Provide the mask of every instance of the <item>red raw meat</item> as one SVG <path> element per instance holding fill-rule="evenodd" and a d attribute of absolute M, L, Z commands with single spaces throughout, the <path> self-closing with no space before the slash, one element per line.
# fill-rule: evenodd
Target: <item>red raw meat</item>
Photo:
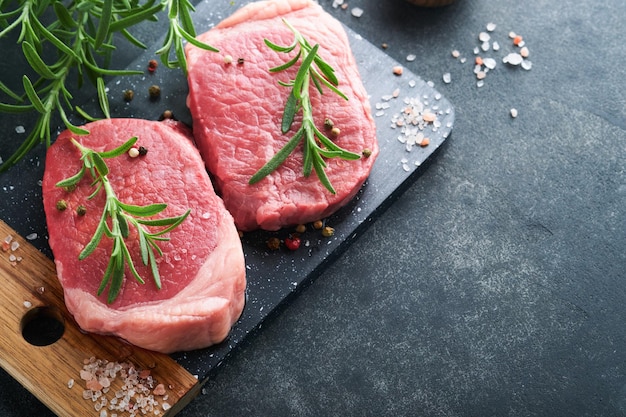
<path fill-rule="evenodd" d="M 379 150 L 368 97 L 362 82 L 345 32 L 340 22 L 328 14 L 317 4 L 308 0 L 270 0 L 248 4 L 198 38 L 219 49 L 221 53 L 207 52 L 191 45 L 187 47 L 189 93 L 188 103 L 192 116 L 196 143 L 219 192 L 239 229 L 245 231 L 256 229 L 276 230 L 286 226 L 314 221 L 328 216 L 353 198 L 368 176 Z M 347 161 L 336 158 L 327 160 L 327 174 L 336 191 L 334 196 L 320 183 L 315 173 L 305 178 L 302 172 L 302 146 L 298 147 L 279 169 L 254 185 L 248 185 L 249 178 L 279 150 L 301 125 L 297 117 L 290 132 L 284 135 L 280 131 L 282 112 L 290 90 L 279 85 L 278 80 L 287 81 L 294 78 L 297 68 L 272 74 L 267 69 L 284 63 L 289 58 L 268 48 L 263 41 L 264 37 L 279 45 L 290 45 L 294 36 L 283 23 L 282 18 L 287 19 L 311 44 L 320 43 L 319 53 L 336 71 L 340 88 L 349 98 L 348 102 L 326 89 L 322 98 L 313 87 L 311 93 L 315 123 L 322 131 L 325 118 L 329 117 L 342 132 L 335 143 L 357 154 L 368 148 L 372 156 L 355 161 Z M 232 57 L 233 63 L 224 62 L 227 55 Z"/>
<path fill-rule="evenodd" d="M 147 155 L 135 158 L 125 155 L 105 160 L 111 171 L 108 177 L 121 202 L 138 205 L 160 202 L 168 203 L 168 208 L 155 217 L 178 216 L 190 208 L 191 213 L 184 222 L 168 234 L 171 240 L 159 244 L 165 255 L 159 261 L 162 289 L 156 289 L 150 271 L 141 261 L 136 231 L 132 230 L 127 243 L 137 269 L 145 284 L 139 284 L 127 269 L 124 286 L 113 304 L 106 304 L 106 292 L 97 298 L 96 293 L 108 261 L 112 241 L 105 236 L 94 253 L 79 262 L 78 255 L 93 234 L 104 207 L 104 191 L 91 200 L 86 199 L 93 191 L 88 174 L 71 193 L 54 184 L 76 173 L 81 165 L 79 152 L 69 139 L 73 136 L 69 131 L 63 132 L 48 150 L 43 185 L 43 197 L 49 234 L 49 243 L 54 255 L 58 277 L 64 289 L 65 303 L 80 327 L 85 331 L 116 335 L 140 347 L 167 353 L 205 347 L 222 341 L 242 312 L 245 298 L 245 266 L 241 242 L 232 218 L 214 191 L 198 151 L 191 142 L 188 129 L 175 122 L 156 122 L 138 119 L 110 119 L 88 124 L 89 135 L 75 137 L 80 143 L 97 151 L 111 150 L 134 136 L 138 137 L 137 145 L 148 149 Z M 57 210 L 56 203 L 65 199 L 68 208 L 63 211 Z M 78 204 L 87 207 L 83 217 L 76 214 Z"/>

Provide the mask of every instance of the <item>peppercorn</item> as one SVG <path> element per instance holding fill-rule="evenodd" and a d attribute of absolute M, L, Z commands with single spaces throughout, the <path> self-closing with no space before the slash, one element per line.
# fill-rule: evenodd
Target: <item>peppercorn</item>
<path fill-rule="evenodd" d="M 162 119 L 173 119 L 173 112 L 170 110 L 165 110 L 162 114 Z"/>
<path fill-rule="evenodd" d="M 276 237 L 272 237 L 267 240 L 267 247 L 271 250 L 278 250 L 280 247 L 280 239 L 279 239 Z"/>
<path fill-rule="evenodd" d="M 129 157 L 134 158 L 138 157 L 139 155 L 139 149 L 135 147 L 131 147 L 128 152 Z"/>
<path fill-rule="evenodd" d="M 241 57 L 237 59 L 237 63 L 240 65 L 242 65 L 244 62 L 244 58 Z"/>
<path fill-rule="evenodd" d="M 313 227 L 317 230 L 318 230 L 322 229 L 323 225 L 324 225 L 322 220 L 318 220 L 313 223 Z"/>
<path fill-rule="evenodd" d="M 134 91 L 130 89 L 128 89 L 124 91 L 124 101 L 129 102 L 133 100 L 134 96 Z"/>
<path fill-rule="evenodd" d="M 325 237 L 330 237 L 334 235 L 335 229 L 329 226 L 325 226 L 322 230 L 322 235 Z"/>
<path fill-rule="evenodd" d="M 79 205 L 76 210 L 77 215 L 82 216 L 84 216 L 86 214 L 87 210 L 85 206 L 83 205 Z"/>
<path fill-rule="evenodd" d="M 325 129 L 329 130 L 333 128 L 334 126 L 334 122 L 329 118 L 325 118 L 324 125 Z"/>
<path fill-rule="evenodd" d="M 57 210 L 62 211 L 66 210 L 67 208 L 67 202 L 64 200 L 59 200 L 58 202 L 57 200 L 56 206 Z"/>
<path fill-rule="evenodd" d="M 152 73 L 155 72 L 158 66 L 158 64 L 157 60 L 153 59 L 151 59 L 148 63 L 148 71 Z"/>
<path fill-rule="evenodd" d="M 293 251 L 297 250 L 300 246 L 301 244 L 301 240 L 298 234 L 293 234 L 291 235 L 285 239 L 285 245 L 288 249 Z"/>
<path fill-rule="evenodd" d="M 144 156 L 146 155 L 148 151 L 146 147 L 141 146 L 138 148 L 138 152 L 140 156 Z"/>
<path fill-rule="evenodd" d="M 367 158 L 371 156 L 372 152 L 372 150 L 368 148 L 364 148 L 362 152 L 363 157 Z"/>
<path fill-rule="evenodd" d="M 337 127 L 333 127 L 331 130 L 331 135 L 335 138 L 337 138 L 340 134 L 340 129 Z"/>
<path fill-rule="evenodd" d="M 304 233 L 306 230 L 306 226 L 304 224 L 300 224 L 296 226 L 295 231 L 298 233 Z"/>
<path fill-rule="evenodd" d="M 160 87 L 157 85 L 154 85 L 150 86 L 148 91 L 149 93 L 150 99 L 154 100 L 160 97 L 161 91 Z"/>

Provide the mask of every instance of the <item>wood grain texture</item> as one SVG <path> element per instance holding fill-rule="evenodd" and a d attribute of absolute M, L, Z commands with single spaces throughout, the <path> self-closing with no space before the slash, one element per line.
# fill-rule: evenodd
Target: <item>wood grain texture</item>
<path fill-rule="evenodd" d="M 91 400 L 84 400 L 82 396 L 86 383 L 79 378 L 85 360 L 93 357 L 110 361 L 129 362 L 139 369 L 150 369 L 152 377 L 159 383 L 163 383 L 167 392 L 167 403 L 173 407 L 161 415 L 172 416 L 179 412 L 199 391 L 200 385 L 197 379 L 168 356 L 135 347 L 118 338 L 82 333 L 64 306 L 62 289 L 57 279 L 54 263 L 0 220 L 0 242 L 10 235 L 19 244 L 19 249 L 0 250 L 0 365 L 10 374 L 59 416 L 68 417 L 100 416 Z M 47 346 L 36 346 L 25 340 L 21 331 L 24 315 L 42 307 L 47 307 L 58 312 L 64 321 L 65 329 L 61 339 Z M 123 383 L 118 377 L 112 384 L 111 393 Z M 76 382 L 70 390 L 67 382 L 72 379 Z M 11 255 L 21 260 L 12 260 Z"/>

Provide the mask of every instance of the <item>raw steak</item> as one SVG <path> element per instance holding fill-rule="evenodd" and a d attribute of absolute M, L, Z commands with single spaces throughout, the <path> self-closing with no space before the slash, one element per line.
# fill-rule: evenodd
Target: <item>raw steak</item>
<path fill-rule="evenodd" d="M 188 103 L 193 119 L 194 137 L 209 171 L 214 176 L 217 189 L 235 220 L 237 227 L 244 231 L 255 229 L 277 230 L 284 226 L 314 221 L 328 216 L 353 198 L 368 176 L 378 153 L 375 127 L 367 94 L 362 83 L 343 26 L 315 3 L 308 0 L 270 0 L 248 4 L 198 38 L 219 49 L 221 53 L 207 52 L 191 45 L 187 47 L 189 93 Z M 296 119 L 291 130 L 283 136 L 280 129 L 283 109 L 290 90 L 278 84 L 278 80 L 286 81 L 295 78 L 296 68 L 272 74 L 268 69 L 286 62 L 290 56 L 270 50 L 262 40 L 266 38 L 279 45 L 290 45 L 294 36 L 283 23 L 282 18 L 286 19 L 312 44 L 320 43 L 319 54 L 335 69 L 339 80 L 339 88 L 350 98 L 347 102 L 326 88 L 322 97 L 312 86 L 311 92 L 315 122 L 322 132 L 325 118 L 329 117 L 342 132 L 335 141 L 339 146 L 358 154 L 369 148 L 372 156 L 355 161 L 329 159 L 326 171 L 336 191 L 335 196 L 323 187 L 314 172 L 304 178 L 302 171 L 302 148 L 301 144 L 277 171 L 254 185 L 248 185 L 250 177 L 282 147 L 300 126 L 300 119 Z M 224 62 L 228 54 L 234 59 L 231 64 Z"/>
<path fill-rule="evenodd" d="M 49 243 L 54 255 L 58 277 L 64 289 L 65 303 L 80 327 L 85 331 L 116 335 L 140 347 L 167 353 L 200 348 L 222 341 L 243 310 L 245 295 L 245 267 L 241 242 L 232 218 L 213 189 L 204 165 L 185 128 L 175 122 L 158 122 L 136 119 L 110 119 L 88 124 L 89 136 L 74 136 L 80 143 L 97 151 L 111 150 L 134 136 L 138 137 L 137 145 L 148 149 L 147 155 L 131 158 L 127 154 L 105 160 L 110 169 L 109 179 L 121 202 L 139 205 L 160 202 L 168 203 L 167 209 L 155 216 L 159 218 L 182 215 L 189 207 L 191 212 L 185 221 L 168 234 L 171 241 L 158 243 L 165 254 L 158 263 L 163 289 L 157 290 L 148 268 L 141 261 L 136 231 L 132 228 L 127 243 L 136 268 L 146 284 L 139 284 L 126 268 L 125 282 L 117 299 L 111 304 L 106 303 L 106 292 L 97 298 L 96 293 L 108 261 L 111 248 L 111 239 L 104 237 L 94 253 L 79 262 L 78 255 L 93 234 L 102 212 L 105 198 L 103 190 L 92 201 L 86 198 L 94 191 L 87 174 L 75 190 L 70 191 L 54 186 L 57 182 L 76 173 L 80 167 L 80 153 L 70 141 L 72 134 L 68 131 L 63 132 L 48 150 L 43 183 L 43 197 L 49 234 Z M 61 212 L 56 206 L 59 200 L 67 201 L 67 209 Z M 87 207 L 83 217 L 76 214 L 78 204 Z"/>

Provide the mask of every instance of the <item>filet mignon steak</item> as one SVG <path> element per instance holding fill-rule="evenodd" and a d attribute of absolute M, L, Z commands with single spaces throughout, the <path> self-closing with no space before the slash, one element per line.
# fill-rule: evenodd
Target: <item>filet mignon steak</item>
<path fill-rule="evenodd" d="M 214 177 L 216 187 L 240 230 L 246 231 L 256 229 L 277 230 L 285 226 L 313 221 L 328 216 L 353 198 L 368 176 L 378 153 L 375 127 L 367 94 L 363 85 L 345 32 L 340 22 L 328 14 L 317 4 L 309 0 L 268 0 L 248 4 L 197 38 L 219 49 L 220 53 L 208 52 L 189 44 L 187 48 L 189 94 L 188 103 L 193 119 L 195 140 L 208 169 Z M 264 37 L 278 45 L 290 45 L 294 34 L 281 22 L 284 17 L 313 45 L 320 43 L 319 55 L 336 70 L 340 89 L 349 97 L 348 102 L 326 89 L 322 96 L 311 87 L 311 98 L 316 126 L 323 130 L 325 118 L 330 118 L 341 132 L 335 143 L 347 150 L 358 154 L 369 148 L 372 156 L 355 161 L 328 159 L 326 172 L 336 191 L 334 196 L 322 185 L 314 172 L 306 178 L 302 171 L 303 154 L 301 144 L 275 172 L 254 185 L 249 185 L 249 180 L 293 135 L 300 125 L 298 118 L 289 132 L 281 134 L 282 113 L 290 90 L 278 84 L 278 80 L 287 81 L 294 78 L 299 65 L 278 73 L 271 73 L 267 70 L 283 63 L 292 57 L 271 50 L 263 42 Z M 232 57 L 233 63 L 224 62 L 226 55 Z"/>
<path fill-rule="evenodd" d="M 110 119 L 87 124 L 90 135 L 75 136 L 69 131 L 63 132 L 48 150 L 43 183 L 43 199 L 49 234 L 49 243 L 54 255 L 58 277 L 63 287 L 66 306 L 84 331 L 116 335 L 137 346 L 166 353 L 201 348 L 223 341 L 242 312 L 245 296 L 245 267 L 242 246 L 232 218 L 215 192 L 200 156 L 184 126 L 175 122 L 156 122 L 138 119 Z M 126 154 L 105 160 L 110 170 L 108 177 L 120 201 L 129 204 L 140 205 L 161 202 L 169 205 L 157 218 L 182 215 L 188 208 L 192 211 L 185 221 L 167 235 L 171 240 L 159 243 L 164 255 L 157 260 L 162 283 L 161 290 L 156 288 L 149 269 L 141 261 L 137 233 L 132 227 L 127 242 L 135 266 L 146 284 L 139 284 L 126 268 L 125 281 L 118 297 L 112 304 L 107 304 L 106 294 L 96 295 L 110 255 L 111 239 L 103 238 L 95 252 L 81 261 L 77 256 L 93 235 L 104 206 L 105 195 L 102 191 L 91 200 L 87 198 L 94 190 L 89 176 L 85 175 L 73 192 L 54 186 L 57 182 L 76 173 L 81 165 L 80 152 L 69 140 L 73 137 L 81 144 L 97 151 L 111 150 L 134 136 L 138 137 L 137 145 L 147 149 L 147 155 L 133 158 Z M 56 205 L 61 199 L 67 203 L 67 210 L 60 211 Z M 86 214 L 79 216 L 75 210 L 80 205 L 86 206 Z"/>

